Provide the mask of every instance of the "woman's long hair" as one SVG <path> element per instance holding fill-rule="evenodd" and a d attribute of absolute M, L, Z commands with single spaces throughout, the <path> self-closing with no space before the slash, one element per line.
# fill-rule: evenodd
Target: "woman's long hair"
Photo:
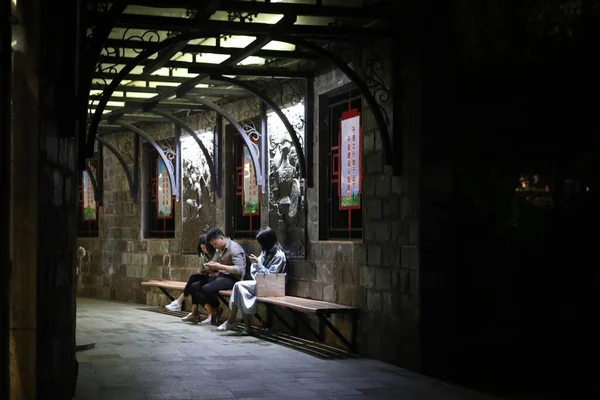
<path fill-rule="evenodd" d="M 199 257 L 203 255 L 204 254 L 201 247 L 202 244 L 206 246 L 208 253 L 207 257 L 210 259 L 214 256 L 216 249 L 208 242 L 206 234 L 202 234 L 199 238 L 197 245 L 197 252 Z"/>
<path fill-rule="evenodd" d="M 261 246 L 263 251 L 268 254 L 272 249 L 276 251 L 282 248 L 278 241 L 275 231 L 268 227 L 266 227 L 257 234 L 256 239 Z"/>

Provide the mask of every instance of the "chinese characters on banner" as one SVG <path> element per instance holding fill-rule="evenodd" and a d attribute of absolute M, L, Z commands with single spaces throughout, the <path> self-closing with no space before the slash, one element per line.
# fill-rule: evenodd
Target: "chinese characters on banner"
<path fill-rule="evenodd" d="M 97 220 L 97 211 L 96 204 L 93 187 L 91 181 L 90 177 L 87 171 L 83 171 L 83 219 L 86 221 L 93 221 Z"/>
<path fill-rule="evenodd" d="M 339 190 L 340 200 L 339 209 L 353 209 L 360 208 L 360 199 L 362 175 L 361 162 L 361 158 L 362 131 L 360 127 L 360 113 L 355 109 L 343 113 L 340 122 L 339 157 L 341 177 Z"/>
<path fill-rule="evenodd" d="M 243 205 L 242 216 L 259 215 L 259 192 L 256 180 L 256 176 L 250 152 L 246 145 L 243 145 L 243 152 Z"/>
<path fill-rule="evenodd" d="M 158 218 L 170 218 L 172 213 L 172 195 L 168 171 L 166 166 L 163 160 L 157 160 L 157 202 Z"/>

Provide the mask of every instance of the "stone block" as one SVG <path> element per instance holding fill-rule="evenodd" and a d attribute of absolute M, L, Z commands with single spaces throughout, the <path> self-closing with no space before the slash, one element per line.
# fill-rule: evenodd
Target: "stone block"
<path fill-rule="evenodd" d="M 319 242 L 308 242 L 307 249 L 308 258 L 314 260 L 321 260 L 323 256 L 323 243 Z"/>
<path fill-rule="evenodd" d="M 142 267 L 138 265 L 128 265 L 127 268 L 127 276 L 133 278 L 142 277 Z"/>
<path fill-rule="evenodd" d="M 376 220 L 381 219 L 383 214 L 382 211 L 382 200 L 378 198 L 370 198 L 365 201 L 365 209 L 367 216 L 370 220 Z"/>
<path fill-rule="evenodd" d="M 382 246 L 378 244 L 369 244 L 367 247 L 367 264 L 372 267 L 375 266 L 380 266 L 382 263 Z"/>
<path fill-rule="evenodd" d="M 186 266 L 185 257 L 184 255 L 180 254 L 174 254 L 172 255 L 171 256 L 171 266 L 175 268 L 181 268 Z"/>
<path fill-rule="evenodd" d="M 300 297 L 309 298 L 310 296 L 310 283 L 307 281 L 301 280 L 297 280 L 296 283 L 296 288 L 295 293 L 296 291 L 296 296 Z"/>
<path fill-rule="evenodd" d="M 310 298 L 318 300 L 323 300 L 323 293 L 325 285 L 325 283 L 319 282 L 310 282 Z"/>
<path fill-rule="evenodd" d="M 391 274 L 389 269 L 385 268 L 379 268 L 375 270 L 375 285 L 376 289 L 381 290 L 387 290 L 391 289 Z"/>
<path fill-rule="evenodd" d="M 401 193 L 402 195 L 402 179 L 404 178 L 397 176 L 392 176 L 392 193 L 400 195 Z"/>
<path fill-rule="evenodd" d="M 383 292 L 385 293 L 381 293 L 381 297 L 382 311 L 385 315 L 388 315 L 393 316 L 395 313 L 395 311 L 392 299 L 392 293 L 388 292 Z"/>
<path fill-rule="evenodd" d="M 152 266 L 147 269 L 147 276 L 142 276 L 142 278 L 149 279 L 163 279 L 163 267 L 157 266 Z"/>
<path fill-rule="evenodd" d="M 314 262 L 298 260 L 288 261 L 289 265 L 289 270 L 291 275 L 297 278 L 305 280 L 314 280 L 316 277 L 316 266 Z"/>
<path fill-rule="evenodd" d="M 367 262 L 366 251 L 366 247 L 364 244 L 360 243 L 354 243 L 352 246 L 352 262 L 357 265 L 365 265 Z"/>
<path fill-rule="evenodd" d="M 384 221 L 380 222 L 370 222 L 375 228 L 375 241 L 379 243 L 384 243 L 390 241 L 391 237 L 391 227 L 389 221 Z"/>
<path fill-rule="evenodd" d="M 377 179 L 373 178 L 374 177 L 364 178 L 362 187 L 363 191 L 363 195 L 365 199 L 366 198 L 372 197 L 376 195 L 376 183 Z"/>
<path fill-rule="evenodd" d="M 390 195 L 391 193 L 391 176 L 381 175 L 377 178 L 376 189 L 375 195 L 379 197 L 385 197 Z M 380 158 L 383 155 L 379 155 Z"/>
<path fill-rule="evenodd" d="M 336 289 L 335 285 L 330 284 L 323 286 L 323 300 L 326 301 L 331 302 L 335 302 L 336 300 Z"/>
<path fill-rule="evenodd" d="M 382 308 L 381 294 L 377 291 L 371 290 L 367 290 L 367 309 L 371 311 L 381 312 Z"/>
<path fill-rule="evenodd" d="M 153 256 L 152 254 L 151 265 L 151 266 L 158 267 L 162 267 L 163 265 L 163 256 L 158 254 L 154 254 Z"/>
<path fill-rule="evenodd" d="M 365 175 L 372 176 L 377 176 L 383 172 L 383 158 L 379 152 L 372 152 L 364 156 L 363 155 L 364 165 L 364 169 Z"/>
<path fill-rule="evenodd" d="M 148 253 L 152 255 L 156 254 L 163 255 L 169 253 L 169 241 L 165 240 L 157 239 L 154 239 L 150 240 L 146 240 Z"/>
<path fill-rule="evenodd" d="M 392 268 L 390 272 L 391 276 L 391 289 L 396 292 L 399 293 L 402 288 L 402 273 L 400 268 Z"/>
<path fill-rule="evenodd" d="M 180 242 L 179 240 L 171 240 L 168 242 L 169 248 L 169 253 L 173 254 L 176 253 L 180 253 L 181 249 Z"/>
<path fill-rule="evenodd" d="M 371 267 L 360 267 L 360 286 L 366 288 L 370 289 L 375 287 L 375 269 Z"/>
<path fill-rule="evenodd" d="M 401 196 L 397 195 L 391 195 L 386 198 L 384 205 L 384 216 L 386 217 L 399 218 L 401 209 Z"/>
<path fill-rule="evenodd" d="M 349 243 L 329 242 L 322 242 L 322 252 L 321 259 L 324 261 L 347 262 L 352 259 L 352 251 L 351 246 L 353 245 Z"/>
<path fill-rule="evenodd" d="M 400 251 L 398 247 L 390 245 L 383 246 L 382 266 L 400 266 Z"/>
<path fill-rule="evenodd" d="M 360 285 L 359 267 L 353 266 L 345 266 L 343 267 L 342 268 L 342 282 L 347 285 Z"/>
<path fill-rule="evenodd" d="M 138 252 L 147 252 L 148 250 L 148 242 L 146 241 L 135 241 L 134 243 L 133 250 L 131 251 Z"/>
<path fill-rule="evenodd" d="M 415 246 L 410 246 L 404 245 L 406 246 L 402 246 L 402 262 L 401 266 L 409 268 L 419 268 L 419 248 Z"/>
<path fill-rule="evenodd" d="M 333 262 L 327 262 L 318 261 L 316 264 L 316 278 L 317 282 L 328 283 L 334 283 L 334 270 L 335 266 Z"/>

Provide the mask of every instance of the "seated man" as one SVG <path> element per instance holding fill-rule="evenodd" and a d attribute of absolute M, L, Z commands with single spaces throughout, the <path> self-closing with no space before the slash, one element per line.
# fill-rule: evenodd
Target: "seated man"
<path fill-rule="evenodd" d="M 217 295 L 218 291 L 232 289 L 235 283 L 239 280 L 244 278 L 246 263 L 246 257 L 244 249 L 237 243 L 228 238 L 219 228 L 213 228 L 206 234 L 206 238 L 209 244 L 213 246 L 218 252 L 215 256 L 217 261 L 212 261 L 205 264 L 208 269 L 218 272 L 218 275 L 209 277 L 207 282 L 196 282 L 191 285 L 191 293 L 194 304 L 202 305 L 208 311 L 208 317 L 200 323 L 205 324 L 212 323 L 216 325 L 222 312 Z M 188 322 L 198 322 L 199 318 L 199 313 L 188 315 L 184 320 Z"/>

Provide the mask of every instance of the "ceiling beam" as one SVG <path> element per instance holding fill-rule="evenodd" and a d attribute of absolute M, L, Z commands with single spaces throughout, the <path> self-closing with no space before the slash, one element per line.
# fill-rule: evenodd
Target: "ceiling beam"
<path fill-rule="evenodd" d="M 143 72 L 145 74 L 149 74 L 161 68 L 186 46 L 186 42 L 181 42 L 159 52 L 158 57 L 149 64 L 144 67 Z M 210 0 L 206 7 L 202 10 L 198 10 L 191 19 L 201 22 L 209 19 L 214 12 L 216 12 L 222 0 Z"/>
<path fill-rule="evenodd" d="M 230 58 L 224 61 L 231 61 L 224 65 L 224 63 L 216 64 L 179 61 L 169 61 L 164 64 L 165 67 L 187 69 L 189 73 L 219 73 L 223 75 L 258 76 L 274 76 L 281 77 L 300 78 L 308 76 L 308 72 L 278 68 L 252 67 L 237 67 L 235 65 L 245 58 L 238 57 L 234 54 Z M 121 57 L 101 56 L 97 59 L 100 63 L 108 65 L 126 65 L 132 62 L 136 59 L 132 57 Z M 154 60 L 144 60 L 138 65 L 147 65 Z M 240 54 L 246 54 L 241 51 L 245 49 L 240 49 Z"/>
<path fill-rule="evenodd" d="M 130 81 L 149 82 L 179 83 L 183 83 L 189 80 L 189 77 L 181 77 L 171 76 L 153 75 L 129 74 L 126 80 Z M 95 72 L 92 77 L 96 79 L 111 80 L 115 78 L 117 74 L 108 72 Z M 219 84 L 215 81 L 211 80 L 204 80 L 203 83 L 208 84 Z"/>
<path fill-rule="evenodd" d="M 214 88 L 195 88 L 191 90 L 192 93 L 203 96 L 224 96 L 247 97 L 248 93 L 243 90 L 235 88 L 231 88 L 222 87 Z M 150 87 L 130 86 L 122 85 L 117 87 L 116 92 L 148 93 L 159 93 L 175 88 L 172 86 L 162 86 Z M 96 83 L 91 85 L 91 90 L 104 90 L 108 85 Z"/>
<path fill-rule="evenodd" d="M 257 57 L 268 58 L 295 59 L 300 59 L 315 60 L 319 58 L 316 54 L 310 52 L 298 50 L 292 50 L 288 51 L 282 50 L 267 50 L 261 49 L 253 55 Z M 194 45 L 186 44 L 179 50 L 183 53 L 196 54 L 216 54 L 229 55 L 234 53 L 240 48 L 200 45 Z M 156 43 L 154 42 L 147 42 L 139 40 L 111 39 L 105 40 L 105 47 L 132 49 L 145 49 Z"/>
<path fill-rule="evenodd" d="M 154 105 L 158 104 L 161 100 L 166 99 L 174 95 L 181 97 L 201 83 L 205 80 L 210 79 L 209 74 L 201 74 L 184 82 L 177 87 L 159 94 L 151 99 L 146 100 L 143 108 L 147 110 L 151 109 Z M 238 62 L 252 55 L 271 41 L 271 36 L 257 36 L 254 41 L 244 48 L 238 50 L 227 59 L 216 66 L 221 71 L 238 63 Z M 295 16 L 286 16 L 276 23 L 277 30 L 284 29 L 296 21 Z M 123 109 L 114 111 L 108 114 L 109 121 L 117 119 L 122 115 L 138 108 L 124 107 Z M 221 74 L 230 75 L 225 72 L 220 72 Z"/>
<path fill-rule="evenodd" d="M 342 17 L 347 18 L 366 18 L 370 19 L 379 18 L 389 18 L 392 16 L 387 12 L 389 8 L 381 4 L 365 7 L 337 6 L 326 6 L 314 4 L 298 4 L 240 1 L 223 1 L 217 10 L 239 12 L 281 14 L 293 13 L 297 15 L 314 16 Z M 130 0 L 128 3 L 150 7 L 166 8 L 201 9 L 200 7 L 206 7 L 206 1 L 190 0 Z"/>
<path fill-rule="evenodd" d="M 177 32 L 186 31 L 204 31 L 210 37 L 218 35 L 241 35 L 250 36 L 275 34 L 276 27 L 280 24 L 250 23 L 211 20 L 200 22 L 191 19 L 173 17 L 123 14 L 115 24 L 115 27 L 135 29 L 173 31 Z M 343 26 L 339 27 L 316 25 L 290 25 L 284 33 L 295 36 L 305 38 L 322 39 L 335 38 L 341 40 L 362 37 L 392 37 L 393 33 L 390 29 Z"/>

